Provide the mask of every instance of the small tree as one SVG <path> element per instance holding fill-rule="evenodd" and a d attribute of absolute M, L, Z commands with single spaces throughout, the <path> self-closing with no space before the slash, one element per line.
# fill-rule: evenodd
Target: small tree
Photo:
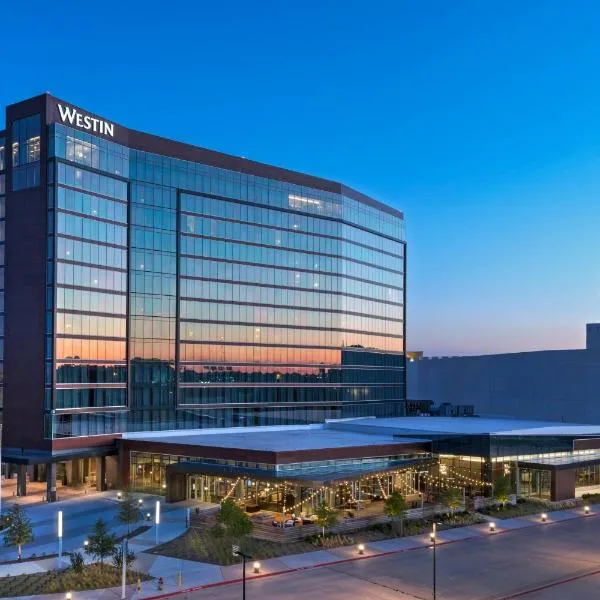
<path fill-rule="evenodd" d="M 512 486 L 510 478 L 504 475 L 496 479 L 494 483 L 494 495 L 495 499 L 501 503 L 503 507 L 509 499 L 509 497 L 512 491 Z"/>
<path fill-rule="evenodd" d="M 392 519 L 394 525 L 397 519 L 400 523 L 400 531 L 403 536 L 403 526 L 405 513 L 407 506 L 405 499 L 399 491 L 395 491 L 385 500 L 384 507 L 384 513 Z"/>
<path fill-rule="evenodd" d="M 86 552 L 99 560 L 102 569 L 104 563 L 104 559 L 114 553 L 116 541 L 116 537 L 108 532 L 106 525 L 102 519 L 98 519 L 95 525 L 93 533 L 89 537 L 89 543 L 86 548 Z"/>
<path fill-rule="evenodd" d="M 244 510 L 239 507 L 233 500 L 227 500 L 221 504 L 219 513 L 217 516 L 217 521 L 226 527 L 228 535 L 235 537 L 242 537 L 250 534 L 253 529 L 253 523 Z"/>
<path fill-rule="evenodd" d="M 331 506 L 324 502 L 319 504 L 319 505 L 315 513 L 317 518 L 317 523 L 322 529 L 322 535 L 324 539 L 325 533 L 325 529 L 334 526 L 337 522 L 337 515 L 335 511 Z"/>
<path fill-rule="evenodd" d="M 452 487 L 444 490 L 441 495 L 441 502 L 450 508 L 452 515 L 453 521 L 455 518 L 455 512 L 462 504 L 462 498 L 463 498 L 461 490 L 458 488 Z"/>
<path fill-rule="evenodd" d="M 121 501 L 118 516 L 120 521 L 127 524 L 128 530 L 128 534 L 129 536 L 131 524 L 138 522 L 142 518 L 142 514 L 139 508 L 139 504 L 129 491 L 126 491 Z"/>
<path fill-rule="evenodd" d="M 18 546 L 18 559 L 21 560 L 22 556 L 22 546 L 30 542 L 34 539 L 31 523 L 29 518 L 23 509 L 19 504 L 14 504 L 9 511 L 7 519 L 9 524 L 4 536 L 6 546 Z"/>

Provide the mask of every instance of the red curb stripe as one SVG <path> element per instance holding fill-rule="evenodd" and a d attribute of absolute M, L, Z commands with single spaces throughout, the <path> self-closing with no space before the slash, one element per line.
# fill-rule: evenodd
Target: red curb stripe
<path fill-rule="evenodd" d="M 356 556 L 329 562 L 318 563 L 306 566 L 287 569 L 279 571 L 246 577 L 247 582 L 255 580 L 313 569 L 337 565 L 355 561 L 387 556 L 398 553 L 424 549 L 432 546 L 429 542 L 422 546 L 385 551 L 365 556 Z M 159 595 L 143 597 L 143 600 L 163 600 L 183 594 L 222 586 L 242 583 L 242 578 L 237 578 L 195 586 Z M 575 516 L 570 519 L 564 519 L 541 522 L 534 522 L 532 526 L 545 526 L 562 523 L 584 518 L 597 517 L 599 512 Z M 455 543 L 484 537 L 483 533 L 458 539 L 437 542 L 437 546 L 447 545 Z M 540 587 L 540 590 L 597 574 L 600 570 L 596 572 L 581 575 L 562 581 Z M 528 528 L 525 527 L 511 529 L 507 528 L 500 531 L 491 532 L 487 533 L 494 536 L 523 530 Z M 524 592 L 520 592 L 515 595 L 503 597 L 497 600 L 510 600 L 537 591 L 537 588 Z"/>
<path fill-rule="evenodd" d="M 257 575 L 246 576 L 246 581 L 248 582 L 259 579 L 298 572 L 318 568 L 327 567 L 362 560 L 392 555 L 398 553 L 430 548 L 431 544 L 428 543 L 422 546 L 380 552 L 372 555 L 351 557 L 328 562 L 318 563 L 302 567 L 298 567 Z M 144 597 L 143 600 L 161 600 L 182 594 L 217 587 L 242 583 L 242 578 L 223 581 L 200 585 L 159 595 Z M 456 540 L 449 540 L 437 543 L 437 546 L 447 545 L 470 539 L 476 538 L 481 536 L 476 535 Z"/>
<path fill-rule="evenodd" d="M 541 591 L 579 580 L 596 575 L 600 574 L 600 569 L 594 571 L 574 576 L 558 581 L 536 587 L 497 599 L 498 600 L 510 600 L 528 595 L 536 592 Z"/>

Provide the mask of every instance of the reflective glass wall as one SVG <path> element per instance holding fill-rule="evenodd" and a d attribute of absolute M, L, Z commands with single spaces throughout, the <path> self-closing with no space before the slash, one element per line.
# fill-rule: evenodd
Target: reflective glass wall
<path fill-rule="evenodd" d="M 54 321 L 54 352 L 52 370 L 48 376 L 53 383 L 51 405 L 54 411 L 52 435 L 56 437 L 100 434 L 124 429 L 126 421 L 128 369 L 127 362 L 128 220 L 128 181 L 129 157 L 127 149 L 112 143 L 65 127 L 55 126 L 50 143 L 50 155 L 58 158 L 49 163 L 49 181 L 54 182 L 50 194 L 54 210 L 55 242 L 50 252 L 55 252 Z"/>
<path fill-rule="evenodd" d="M 130 149 L 59 124 L 51 128 L 50 168 L 56 175 L 51 194 L 56 194 L 56 322 L 53 398 L 53 435 L 82 435 L 117 431 L 316 422 L 341 416 L 399 416 L 405 395 L 404 350 L 404 231 L 401 217 L 342 195 Z"/>

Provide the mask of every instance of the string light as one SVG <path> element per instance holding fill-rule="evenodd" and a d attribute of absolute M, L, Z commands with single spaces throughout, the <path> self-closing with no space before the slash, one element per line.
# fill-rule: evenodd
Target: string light
<path fill-rule="evenodd" d="M 303 504 L 312 500 L 315 496 L 324 491 L 332 489 L 326 486 L 323 486 L 313 491 L 308 497 L 303 499 L 291 507 L 289 508 L 289 512 L 294 512 L 296 508 L 300 507 Z"/>
<path fill-rule="evenodd" d="M 221 501 L 221 503 L 223 503 L 227 501 L 231 496 L 235 490 L 237 486 L 237 484 L 241 481 L 241 477 L 238 477 L 232 487 Z"/>
<path fill-rule="evenodd" d="M 462 480 L 472 484 L 476 486 L 486 486 L 491 487 L 493 483 L 472 478 L 455 471 L 453 467 L 449 466 L 448 469 L 450 473 L 454 476 L 462 479 Z"/>
<path fill-rule="evenodd" d="M 376 475 L 377 480 L 379 485 L 379 487 L 383 496 L 384 500 L 387 500 L 388 496 L 384 490 L 382 485 L 381 480 L 379 475 Z"/>

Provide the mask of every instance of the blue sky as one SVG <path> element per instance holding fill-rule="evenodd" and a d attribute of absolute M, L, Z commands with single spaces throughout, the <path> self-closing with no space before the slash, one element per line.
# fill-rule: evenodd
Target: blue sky
<path fill-rule="evenodd" d="M 408 347 L 432 354 L 458 354 L 583 346 L 585 321 L 600 320 L 600 47 L 598 2 L 447 1 L 333 2 L 114 2 L 97 3 L 64 2 L 37 15 L 15 1 L 4 7 L 5 54 L 0 106 L 47 90 L 124 125 L 215 149 L 336 179 L 404 210 L 408 239 Z"/>

